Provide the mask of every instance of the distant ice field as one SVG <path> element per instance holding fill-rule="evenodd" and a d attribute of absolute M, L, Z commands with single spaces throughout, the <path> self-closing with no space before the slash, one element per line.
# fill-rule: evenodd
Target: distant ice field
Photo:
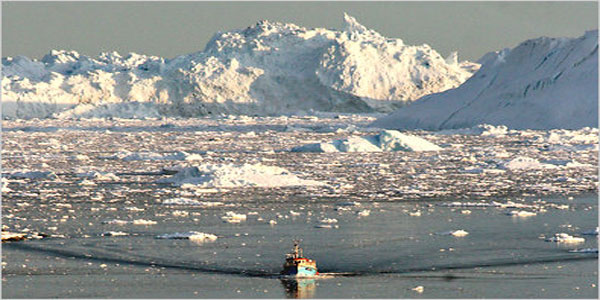
<path fill-rule="evenodd" d="M 185 119 L 141 119 L 21 120 L 3 121 L 2 174 L 2 231 L 26 233 L 28 240 L 2 243 L 2 292 L 8 298 L 84 297 L 255 298 L 309 297 L 452 298 L 498 297 L 521 298 L 597 298 L 598 129 L 535 131 L 486 125 L 437 132 L 413 131 L 382 135 L 382 129 L 364 127 L 381 115 L 319 113 L 309 116 L 267 117 L 232 117 Z M 291 281 L 278 278 L 285 254 L 295 238 L 300 239 L 306 255 L 317 260 L 319 270 L 328 276 L 310 281 Z M 294 147 L 343 141 L 349 150 L 373 149 L 365 145 L 384 136 L 397 137 L 387 142 L 425 141 L 436 146 L 420 152 L 410 147 L 380 147 L 374 152 L 293 152 Z"/>

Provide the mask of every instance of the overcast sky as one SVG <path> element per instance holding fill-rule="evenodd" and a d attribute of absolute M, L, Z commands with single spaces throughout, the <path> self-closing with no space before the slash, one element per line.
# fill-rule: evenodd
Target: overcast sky
<path fill-rule="evenodd" d="M 568 2 L 284 2 L 2 2 L 2 56 L 24 55 L 34 58 L 40 58 L 52 49 L 75 50 L 83 54 L 95 56 L 104 51 L 117 51 L 122 54 L 133 52 L 169 58 L 201 50 L 215 32 L 243 28 L 251 25 L 262 19 L 273 21 L 288 22 L 311 28 L 320 27 L 339 29 L 343 28 L 343 12 L 347 12 L 363 24 L 387 37 L 400 38 L 407 44 L 429 44 L 444 56 L 455 50 L 459 52 L 459 59 L 476 60 L 487 52 L 515 46 L 524 40 L 542 36 L 559 37 L 563 36 L 574 37 L 582 35 L 585 30 L 598 29 L 598 7 L 596 2 Z"/>

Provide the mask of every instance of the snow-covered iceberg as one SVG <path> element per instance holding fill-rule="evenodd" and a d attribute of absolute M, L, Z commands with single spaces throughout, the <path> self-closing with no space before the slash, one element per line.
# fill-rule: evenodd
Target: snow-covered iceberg
<path fill-rule="evenodd" d="M 322 152 L 326 153 L 337 152 L 370 152 L 413 151 L 437 151 L 442 150 L 442 148 L 420 137 L 404 134 L 395 130 L 384 130 L 377 135 L 361 137 L 357 136 L 352 136 L 348 138 L 325 143 L 321 143 L 309 144 L 292 148 L 291 152 Z"/>
<path fill-rule="evenodd" d="M 318 181 L 302 179 L 285 169 L 274 166 L 268 166 L 259 164 L 245 164 L 241 165 L 227 164 L 214 165 L 208 164 L 184 168 L 172 176 L 167 178 L 160 179 L 156 182 L 163 183 L 169 183 L 175 185 L 191 184 L 203 187 L 219 187 L 224 188 L 247 187 L 279 187 L 302 186 L 318 186 L 326 184 Z"/>
<path fill-rule="evenodd" d="M 203 50 L 169 59 L 132 53 L 122 56 L 116 52 L 102 53 L 99 57 L 91 58 L 73 51 L 53 50 L 39 61 L 21 56 L 3 58 L 2 99 L 2 112 L 4 117 L 16 118 L 49 117 L 53 115 L 60 118 L 81 117 L 155 117 L 166 115 L 187 117 L 222 113 L 237 114 L 280 114 L 314 110 L 319 111 L 358 112 L 381 111 L 387 112 L 423 96 L 459 86 L 478 69 L 479 63 L 459 62 L 455 53 L 446 59 L 428 45 L 413 46 L 404 44 L 403 40 L 386 38 L 358 23 L 352 16 L 344 15 L 345 28 L 339 31 L 320 28 L 309 29 L 292 24 L 263 21 L 244 29 L 216 33 Z"/>
<path fill-rule="evenodd" d="M 573 129 L 598 126 L 598 30 L 587 32 L 579 38 L 550 38 L 544 37 L 526 41 L 514 48 L 488 54 L 478 61 L 482 64 L 479 71 L 458 88 L 424 97 L 397 111 L 374 122 L 371 126 L 392 129 L 419 129 L 436 130 L 469 127 L 479 124 L 505 125 L 512 129 L 549 129 L 554 128 Z"/>

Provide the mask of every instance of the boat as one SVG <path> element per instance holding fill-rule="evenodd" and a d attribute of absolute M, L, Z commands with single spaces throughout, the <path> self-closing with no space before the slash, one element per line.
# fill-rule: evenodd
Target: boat
<path fill-rule="evenodd" d="M 299 247 L 299 241 L 294 241 L 294 247 L 291 253 L 286 254 L 286 260 L 283 266 L 283 270 L 281 271 L 281 275 L 287 276 L 304 277 L 308 277 L 315 276 L 319 274 L 316 266 L 316 261 L 308 258 L 303 257 L 302 252 L 302 248 Z"/>

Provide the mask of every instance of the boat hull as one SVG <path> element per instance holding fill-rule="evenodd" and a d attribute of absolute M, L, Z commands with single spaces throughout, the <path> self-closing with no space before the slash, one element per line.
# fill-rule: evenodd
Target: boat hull
<path fill-rule="evenodd" d="M 292 267 L 284 269 L 280 274 L 288 276 L 305 277 L 317 276 L 317 271 L 315 268 L 308 266 L 298 266 L 296 267 Z"/>

